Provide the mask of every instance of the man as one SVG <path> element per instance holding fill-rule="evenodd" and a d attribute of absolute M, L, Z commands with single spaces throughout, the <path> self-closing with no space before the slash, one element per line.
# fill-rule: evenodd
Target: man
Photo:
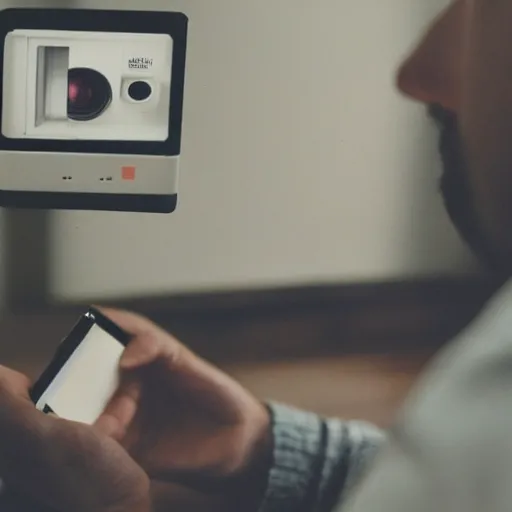
<path fill-rule="evenodd" d="M 74 424 L 36 412 L 28 400 L 28 384 L 21 375 L 0 368 L 0 470 L 11 492 L 6 495 L 11 505 L 28 511 L 27 496 L 33 505 L 55 511 L 172 511 L 317 512 L 508 511 L 512 505 L 512 445 L 509 441 L 512 422 L 512 287 L 509 282 L 472 327 L 462 334 L 432 366 L 410 398 L 386 442 L 378 430 L 366 424 L 325 419 L 278 405 L 264 406 L 231 379 L 195 355 L 151 322 L 127 312 L 104 311 L 116 322 L 136 336 L 122 358 L 123 383 L 95 427 Z M 398 85 L 404 93 L 427 104 L 441 129 L 441 150 L 445 167 L 441 186 L 449 214 L 463 236 L 481 259 L 507 279 L 512 272 L 512 0 L 457 0 L 436 21 L 398 73 Z"/>

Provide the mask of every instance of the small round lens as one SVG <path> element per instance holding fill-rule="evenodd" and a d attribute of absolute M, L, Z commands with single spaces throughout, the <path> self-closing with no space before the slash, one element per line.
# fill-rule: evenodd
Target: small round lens
<path fill-rule="evenodd" d="M 87 68 L 74 68 L 69 70 L 68 75 L 68 117 L 73 120 L 80 121 L 90 121 L 100 116 L 108 107 L 112 100 L 112 90 L 110 84 L 105 76 L 97 71 Z"/>
<path fill-rule="evenodd" d="M 128 94 L 131 99 L 135 101 L 142 101 L 146 100 L 150 97 L 152 93 L 152 89 L 150 84 L 144 81 L 136 81 L 131 83 L 128 89 Z"/>

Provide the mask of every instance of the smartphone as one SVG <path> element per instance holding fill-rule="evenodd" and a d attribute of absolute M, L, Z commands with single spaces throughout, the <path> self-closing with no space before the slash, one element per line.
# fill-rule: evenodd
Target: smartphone
<path fill-rule="evenodd" d="M 62 418 L 91 425 L 98 419 L 119 385 L 119 360 L 130 340 L 131 336 L 95 308 L 90 308 L 79 320 L 67 337 L 62 341 L 53 359 L 32 388 L 30 395 L 37 409 L 45 413 L 52 413 Z"/>

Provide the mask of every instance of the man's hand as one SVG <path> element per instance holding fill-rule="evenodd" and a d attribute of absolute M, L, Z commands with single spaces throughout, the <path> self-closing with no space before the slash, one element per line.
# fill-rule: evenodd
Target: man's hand
<path fill-rule="evenodd" d="M 269 415 L 265 406 L 229 377 L 194 354 L 167 333 L 146 319 L 135 314 L 114 310 L 103 310 L 104 314 L 134 336 L 121 360 L 122 384 L 97 424 L 104 432 L 118 440 L 147 472 L 153 481 L 183 484 L 194 490 L 214 496 L 222 495 L 224 510 L 228 510 L 230 498 L 237 503 L 237 510 L 249 511 L 257 507 L 265 488 L 271 457 L 271 440 Z"/>
<path fill-rule="evenodd" d="M 7 512 L 12 510 L 32 511 L 31 504 L 38 505 L 33 510 L 50 510 L 58 512 L 147 512 L 151 510 L 149 495 L 149 478 L 118 443 L 91 427 L 59 419 L 37 411 L 29 397 L 29 382 L 23 375 L 0 366 L 0 476 L 7 487 L 7 495 L 0 499 L 0 507 Z M 12 495 L 16 495 L 16 503 L 12 503 Z M 21 505 L 17 497 L 24 499 Z"/>

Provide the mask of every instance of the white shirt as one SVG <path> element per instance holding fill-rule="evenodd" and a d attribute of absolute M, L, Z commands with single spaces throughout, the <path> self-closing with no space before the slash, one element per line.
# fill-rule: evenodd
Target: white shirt
<path fill-rule="evenodd" d="M 340 503 L 336 510 L 347 512 L 510 512 L 512 508 L 512 281 L 497 294 L 483 314 L 438 356 L 409 398 L 394 429 L 389 433 L 389 440 L 377 457 L 372 469 L 348 502 Z"/>

